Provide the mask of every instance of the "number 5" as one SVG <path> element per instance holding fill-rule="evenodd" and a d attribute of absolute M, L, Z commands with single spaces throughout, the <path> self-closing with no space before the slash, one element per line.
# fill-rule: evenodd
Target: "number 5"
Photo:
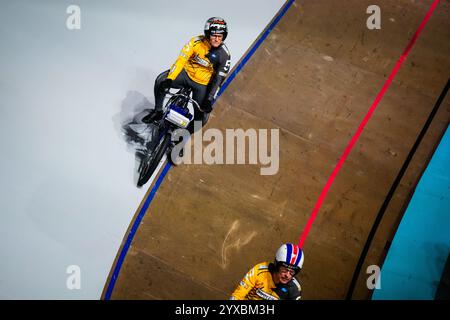
<path fill-rule="evenodd" d="M 229 69 L 231 64 L 231 60 L 227 60 L 226 64 L 225 65 L 224 70 L 227 72 Z"/>

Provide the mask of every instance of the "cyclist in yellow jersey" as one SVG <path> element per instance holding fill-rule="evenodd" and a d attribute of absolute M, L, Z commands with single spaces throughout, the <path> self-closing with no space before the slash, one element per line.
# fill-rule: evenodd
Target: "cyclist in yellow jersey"
<path fill-rule="evenodd" d="M 207 20 L 204 30 L 204 35 L 193 37 L 182 49 L 177 59 L 170 69 L 160 74 L 156 79 L 154 88 L 155 100 L 155 114 L 153 118 L 157 119 L 161 118 L 163 112 L 162 107 L 166 92 L 171 88 L 182 88 L 191 87 L 193 94 L 193 98 L 200 106 L 202 110 L 194 109 L 194 120 L 201 120 L 203 126 L 206 122 L 209 114 L 212 110 L 213 103 L 216 98 L 220 88 L 230 68 L 230 54 L 224 42 L 228 34 L 228 29 L 226 21 L 219 17 L 213 17 Z M 192 134 L 193 128 L 193 122 L 189 129 Z"/>
<path fill-rule="evenodd" d="M 304 258 L 303 251 L 296 245 L 288 243 L 283 245 L 277 250 L 274 263 L 264 262 L 258 264 L 249 271 L 231 295 L 230 300 L 301 300 L 301 286 L 294 276 L 302 269 Z"/>

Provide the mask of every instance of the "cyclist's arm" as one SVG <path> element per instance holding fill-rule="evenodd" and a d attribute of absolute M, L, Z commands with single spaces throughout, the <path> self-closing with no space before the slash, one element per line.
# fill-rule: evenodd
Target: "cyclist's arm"
<path fill-rule="evenodd" d="M 180 73 L 184 67 L 189 58 L 191 57 L 194 51 L 194 46 L 198 43 L 196 42 L 201 41 L 199 37 L 194 37 L 183 47 L 177 59 L 173 65 L 172 65 L 168 75 L 167 78 L 170 79 L 175 80 L 176 78 Z"/>
<path fill-rule="evenodd" d="M 229 71 L 230 67 L 231 59 L 227 49 L 225 49 L 220 53 L 222 54 L 219 63 L 211 80 L 209 84 L 209 90 L 207 98 L 208 100 L 212 101 L 216 98 L 222 84 L 225 78 Z"/>
<path fill-rule="evenodd" d="M 248 294 L 251 290 L 251 289 L 255 287 L 256 283 L 255 282 L 255 275 L 254 277 L 255 271 L 253 267 L 246 275 L 231 295 L 230 300 L 246 300 Z"/>
<path fill-rule="evenodd" d="M 292 281 L 293 285 L 294 284 L 290 300 L 301 300 L 301 286 L 297 279 L 293 278 Z"/>

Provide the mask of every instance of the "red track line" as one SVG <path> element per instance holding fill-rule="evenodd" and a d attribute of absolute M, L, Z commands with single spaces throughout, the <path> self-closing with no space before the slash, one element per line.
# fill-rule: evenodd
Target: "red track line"
<path fill-rule="evenodd" d="M 399 69 L 409 53 L 439 2 L 439 0 L 434 0 L 425 17 L 404 51 L 400 57 L 390 75 L 384 84 L 364 118 L 345 149 L 341 157 L 332 172 L 319 197 L 308 220 L 305 228 L 301 235 L 298 245 L 302 248 L 307 236 L 321 206 L 334 180 L 346 159 L 367 123 L 393 80 Z"/>

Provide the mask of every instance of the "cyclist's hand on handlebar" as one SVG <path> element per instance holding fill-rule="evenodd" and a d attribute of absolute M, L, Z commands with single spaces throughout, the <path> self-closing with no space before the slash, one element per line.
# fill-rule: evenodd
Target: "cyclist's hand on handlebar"
<path fill-rule="evenodd" d="M 212 101 L 208 99 L 206 99 L 203 103 L 201 107 L 204 112 L 206 113 L 210 113 L 212 110 Z"/>

